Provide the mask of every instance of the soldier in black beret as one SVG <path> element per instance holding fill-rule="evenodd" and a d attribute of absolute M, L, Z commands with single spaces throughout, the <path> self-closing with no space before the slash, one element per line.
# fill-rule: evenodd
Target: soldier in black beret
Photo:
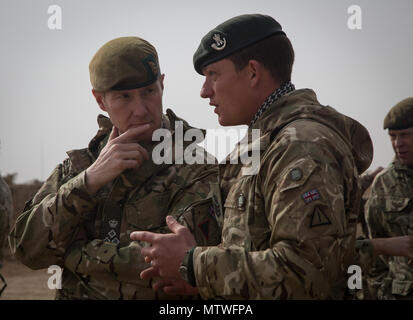
<path fill-rule="evenodd" d="M 140 274 L 145 278 L 159 274 L 167 278 L 154 286 L 168 292 L 199 293 L 204 299 L 340 299 L 345 297 L 349 265 L 353 263 L 356 223 L 360 207 L 361 195 L 357 180 L 358 176 L 368 168 L 372 159 L 372 142 L 366 129 L 356 121 L 317 101 L 316 94 L 310 89 L 296 90 L 291 81 L 294 52 L 292 45 L 279 23 L 268 15 L 248 14 L 232 18 L 214 28 L 204 36 L 193 57 L 194 69 L 205 78 L 200 94 L 212 105 L 221 125 L 248 125 L 248 147 L 242 141 L 226 159 L 232 159 L 220 167 L 220 184 L 224 210 L 224 221 L 221 244 L 216 247 L 201 247 L 195 245 L 188 230 L 171 218 L 167 221 L 174 235 L 162 235 L 146 232 L 133 233 L 131 238 L 151 242 L 153 246 L 142 249 L 143 255 L 153 262 L 153 267 Z M 234 165 L 233 159 L 241 159 L 245 150 L 252 150 L 258 147 L 260 156 L 257 172 L 248 175 L 241 161 Z M 258 130 L 259 137 L 253 137 Z"/>

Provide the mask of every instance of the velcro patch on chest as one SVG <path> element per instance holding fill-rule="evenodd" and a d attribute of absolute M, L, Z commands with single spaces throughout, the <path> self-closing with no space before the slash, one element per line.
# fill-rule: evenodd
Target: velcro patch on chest
<path fill-rule="evenodd" d="M 198 227 L 201 231 L 206 239 L 208 240 L 209 236 L 209 227 L 210 219 L 207 219 L 202 222 L 198 224 Z"/>
<path fill-rule="evenodd" d="M 314 190 L 311 190 L 302 194 L 301 196 L 305 203 L 307 204 L 313 202 L 311 201 L 319 200 L 321 197 L 319 191 L 316 189 L 312 189 Z"/>

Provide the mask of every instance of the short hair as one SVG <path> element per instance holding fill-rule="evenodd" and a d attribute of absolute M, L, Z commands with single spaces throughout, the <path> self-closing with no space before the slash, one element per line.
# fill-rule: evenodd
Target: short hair
<path fill-rule="evenodd" d="M 238 72 L 245 68 L 250 60 L 256 60 L 264 65 L 270 72 L 271 76 L 275 79 L 280 81 L 281 85 L 287 83 L 291 80 L 292 67 L 294 62 L 294 51 L 291 43 L 287 36 L 276 34 L 253 44 L 229 56 L 228 59 L 233 62 L 235 68 Z"/>

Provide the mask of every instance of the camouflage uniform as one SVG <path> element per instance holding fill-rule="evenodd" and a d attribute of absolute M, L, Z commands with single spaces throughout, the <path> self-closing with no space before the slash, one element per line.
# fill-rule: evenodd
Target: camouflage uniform
<path fill-rule="evenodd" d="M 6 243 L 7 235 L 9 231 L 9 225 L 12 220 L 13 208 L 11 192 L 8 186 L 4 180 L 0 177 L 0 269 L 3 264 L 3 250 L 7 250 L 5 248 Z M 4 279 L 0 272 L 0 295 L 7 285 Z"/>
<path fill-rule="evenodd" d="M 377 175 L 373 183 L 372 188 L 371 195 L 366 204 L 366 214 L 369 231 L 371 238 L 379 238 L 396 237 L 408 235 L 413 235 L 413 204 L 412 200 L 413 190 L 413 169 L 401 164 L 398 160 L 394 160 L 390 166 Z M 377 298 L 382 299 L 396 299 L 413 298 L 413 266 L 407 264 L 409 259 L 407 257 L 393 256 L 384 257 L 380 256 L 375 262 L 369 279 L 370 285 L 377 289 Z"/>
<path fill-rule="evenodd" d="M 332 108 L 321 106 L 312 90 L 302 89 L 287 94 L 274 102 L 250 129 L 261 129 L 260 146 L 261 152 L 259 173 L 255 175 L 241 175 L 242 165 L 226 164 L 220 167 L 220 183 L 224 204 L 224 221 L 221 244 L 217 247 L 196 247 L 193 254 L 196 283 L 202 298 L 247 299 L 308 299 L 343 298 L 347 281 L 347 267 L 353 261 L 356 226 L 361 198 L 358 177 L 370 165 L 372 158 L 372 144 L 367 130 L 357 122 L 339 113 Z M 231 156 L 237 154 L 237 146 Z"/>
<path fill-rule="evenodd" d="M 7 235 L 9 231 L 9 225 L 12 220 L 13 208 L 11 192 L 6 182 L 0 177 L 0 268 L 2 267 L 3 261 L 3 251 L 6 243 Z"/>
<path fill-rule="evenodd" d="M 216 220 L 213 202 L 214 188 L 218 188 L 216 165 L 154 164 L 152 160 L 147 161 L 137 170 L 127 170 L 111 183 L 104 187 L 94 196 L 89 195 L 85 186 L 85 169 L 91 165 L 107 141 L 112 125 L 109 119 L 103 116 L 98 116 L 99 130 L 87 149 L 68 151 L 69 158 L 59 164 L 35 196 L 26 206 L 23 213 L 19 216 L 10 236 L 11 248 L 18 259 L 33 269 L 46 268 L 53 264 L 64 267 L 63 272 L 62 289 L 57 291 L 57 299 L 151 299 L 172 298 L 162 293 L 156 293 L 152 290 L 150 281 L 140 280 L 139 273 L 148 267 L 140 253 L 141 243 L 131 241 L 129 237 L 132 231 L 147 230 L 163 233 L 170 232 L 165 221 L 166 214 L 171 214 L 192 231 L 199 245 L 216 245 L 220 239 L 220 230 Z M 163 117 L 164 128 L 174 128 L 175 121 L 180 120 L 169 109 Z M 184 121 L 184 132 L 191 127 Z"/>

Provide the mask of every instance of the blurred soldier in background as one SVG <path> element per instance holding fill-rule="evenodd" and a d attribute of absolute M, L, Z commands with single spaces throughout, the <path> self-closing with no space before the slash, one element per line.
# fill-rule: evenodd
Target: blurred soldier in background
<path fill-rule="evenodd" d="M 6 183 L 0 175 L 0 270 L 3 266 L 4 254 L 4 250 L 8 250 L 8 245 L 6 249 L 5 247 L 7 242 L 7 237 L 9 230 L 9 226 L 12 220 L 13 210 L 12 196 L 9 187 Z M 0 296 L 6 286 L 5 280 L 0 272 L 0 279 L 3 283 L 0 286 Z"/>
<path fill-rule="evenodd" d="M 384 170 L 377 175 L 373 183 L 370 196 L 365 207 L 367 223 L 372 240 L 375 253 L 380 255 L 375 261 L 374 266 L 370 272 L 369 282 L 379 299 L 413 299 L 413 267 L 411 263 L 413 256 L 413 98 L 408 98 L 401 101 L 391 108 L 384 120 L 384 129 L 388 129 L 388 133 L 395 153 L 395 157 L 392 163 Z"/>

